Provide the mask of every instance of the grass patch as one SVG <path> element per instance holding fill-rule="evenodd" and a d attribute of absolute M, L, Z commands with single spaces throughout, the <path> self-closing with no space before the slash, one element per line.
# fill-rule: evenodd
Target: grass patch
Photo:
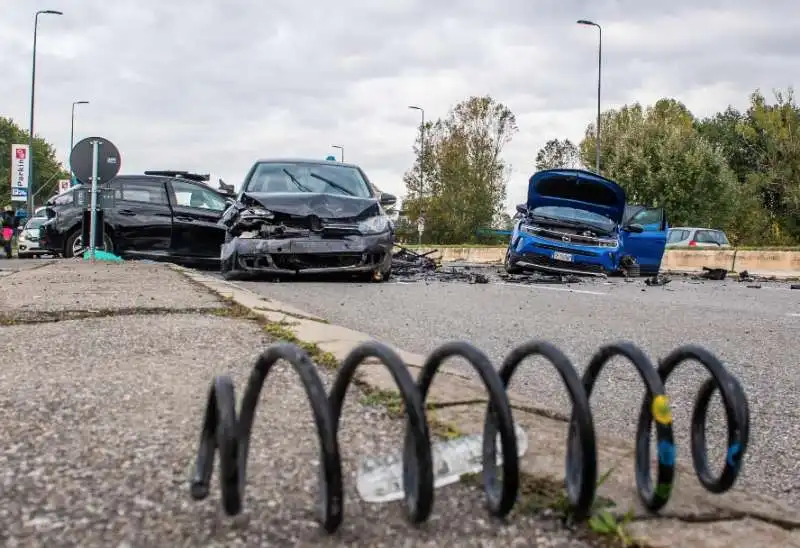
<path fill-rule="evenodd" d="M 574 516 L 563 483 L 547 477 L 537 477 L 521 471 L 518 498 L 514 511 L 524 514 L 540 514 L 547 511 L 554 512 L 567 522 L 574 523 Z M 629 512 L 620 520 L 608 510 L 616 505 L 612 499 L 596 496 L 591 517 L 584 522 L 577 524 L 579 534 L 596 544 L 608 547 L 647 548 L 647 545 L 635 539 L 628 533 L 627 526 L 633 518 L 633 513 Z M 483 481 L 480 473 L 463 474 L 460 479 L 463 483 L 483 489 Z M 616 468 L 616 464 L 600 477 L 597 484 L 598 488 L 607 480 Z"/>
<path fill-rule="evenodd" d="M 399 392 L 377 389 L 363 383 L 358 383 L 362 393 L 359 402 L 365 406 L 376 407 L 380 406 L 385 407 L 390 418 L 397 419 L 405 418 L 405 408 L 403 400 Z"/>

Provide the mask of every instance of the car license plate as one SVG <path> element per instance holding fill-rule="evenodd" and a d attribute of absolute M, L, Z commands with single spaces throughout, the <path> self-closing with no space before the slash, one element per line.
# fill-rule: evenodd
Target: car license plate
<path fill-rule="evenodd" d="M 555 251 L 554 250 L 552 257 L 554 260 L 558 260 L 568 262 L 572 262 L 573 260 L 573 256 L 572 254 Z"/>

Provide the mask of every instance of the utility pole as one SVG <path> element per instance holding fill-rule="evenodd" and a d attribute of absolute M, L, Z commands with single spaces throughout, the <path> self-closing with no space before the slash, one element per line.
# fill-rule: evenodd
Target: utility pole
<path fill-rule="evenodd" d="M 331 147 L 336 149 L 340 150 L 340 161 L 343 162 L 344 162 L 344 147 L 339 145 L 331 145 Z"/>

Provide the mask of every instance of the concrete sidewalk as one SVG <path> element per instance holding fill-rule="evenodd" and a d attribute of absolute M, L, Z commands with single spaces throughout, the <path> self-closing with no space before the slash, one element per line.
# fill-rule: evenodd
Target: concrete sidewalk
<path fill-rule="evenodd" d="M 0 385 L 0 543 L 4 546 L 291 546 L 596 546 L 602 541 L 585 527 L 569 532 L 545 510 L 532 514 L 520 503 L 505 525 L 488 518 L 481 489 L 466 482 L 438 490 L 430 522 L 418 529 L 407 524 L 401 502 L 381 505 L 362 503 L 355 492 L 355 470 L 360 457 L 393 452 L 400 448 L 404 424 L 354 387 L 345 405 L 339 442 L 343 451 L 346 495 L 344 523 L 338 534 L 327 537 L 316 524 L 318 447 L 312 416 L 300 383 L 283 363 L 271 373 L 261 399 L 250 452 L 244 514 L 232 519 L 221 514 L 216 468 L 210 499 L 196 503 L 189 496 L 188 476 L 195 456 L 209 383 L 216 374 L 231 373 L 240 395 L 256 358 L 277 333 L 243 315 L 243 308 L 196 284 L 169 266 L 130 263 L 92 265 L 76 260 L 62 260 L 0 276 L 0 333 L 3 339 Z M 331 375 L 322 368 L 320 373 L 327 385 Z"/>

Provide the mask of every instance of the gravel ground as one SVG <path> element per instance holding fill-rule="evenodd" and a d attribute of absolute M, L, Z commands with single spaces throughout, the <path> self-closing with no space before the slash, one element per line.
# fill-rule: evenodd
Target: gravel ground
<path fill-rule="evenodd" d="M 698 343 L 714 351 L 743 382 L 752 408 L 750 455 L 740 484 L 800 505 L 800 378 L 796 372 L 800 347 L 800 291 L 790 290 L 788 283 L 758 281 L 759 289 L 735 281 L 701 282 L 677 276 L 666 287 L 647 288 L 642 279 L 629 283 L 619 279 L 588 281 L 578 284 L 545 286 L 493 283 L 485 285 L 432 282 L 368 284 L 307 281 L 295 283 L 239 282 L 244 287 L 424 355 L 445 341 L 456 339 L 472 341 L 499 363 L 512 347 L 534 337 L 549 340 L 566 352 L 581 371 L 594 351 L 604 343 L 626 338 L 643 348 L 655 360 L 681 344 Z M 593 402 L 598 429 L 632 439 L 643 389 L 633 369 L 621 361 L 612 361 L 598 383 Z M 679 461 L 690 464 L 688 437 L 692 403 L 704 374 L 700 368 L 688 365 L 669 380 L 668 390 L 673 400 Z M 532 405 L 568 412 L 567 396 L 557 375 L 548 367 L 520 368 L 512 383 L 512 390 L 529 398 Z M 711 406 L 710 458 L 721 466 L 724 459 L 723 410 L 718 401 Z"/>
<path fill-rule="evenodd" d="M 344 525 L 335 537 L 321 534 L 315 519 L 317 445 L 309 408 L 301 387 L 287 367 L 279 365 L 266 384 L 251 445 L 245 512 L 233 520 L 222 515 L 216 481 L 208 500 L 196 503 L 189 498 L 187 480 L 197 441 L 208 386 L 215 373 L 231 372 L 240 393 L 257 353 L 268 342 L 254 324 L 213 315 L 123 316 L 1 327 L 4 360 L 0 373 L 0 523 L 0 543 L 4 546 L 357 546 L 588 546 L 556 522 L 515 514 L 505 527 L 489 519 L 483 507 L 482 491 L 462 484 L 439 489 L 432 518 L 421 530 L 407 525 L 400 504 L 370 505 L 359 501 L 355 492 L 355 467 L 359 457 L 394 451 L 399 447 L 402 423 L 389 419 L 382 410 L 361 406 L 356 392 L 347 397 L 340 440 L 344 453 L 346 496 Z"/>

